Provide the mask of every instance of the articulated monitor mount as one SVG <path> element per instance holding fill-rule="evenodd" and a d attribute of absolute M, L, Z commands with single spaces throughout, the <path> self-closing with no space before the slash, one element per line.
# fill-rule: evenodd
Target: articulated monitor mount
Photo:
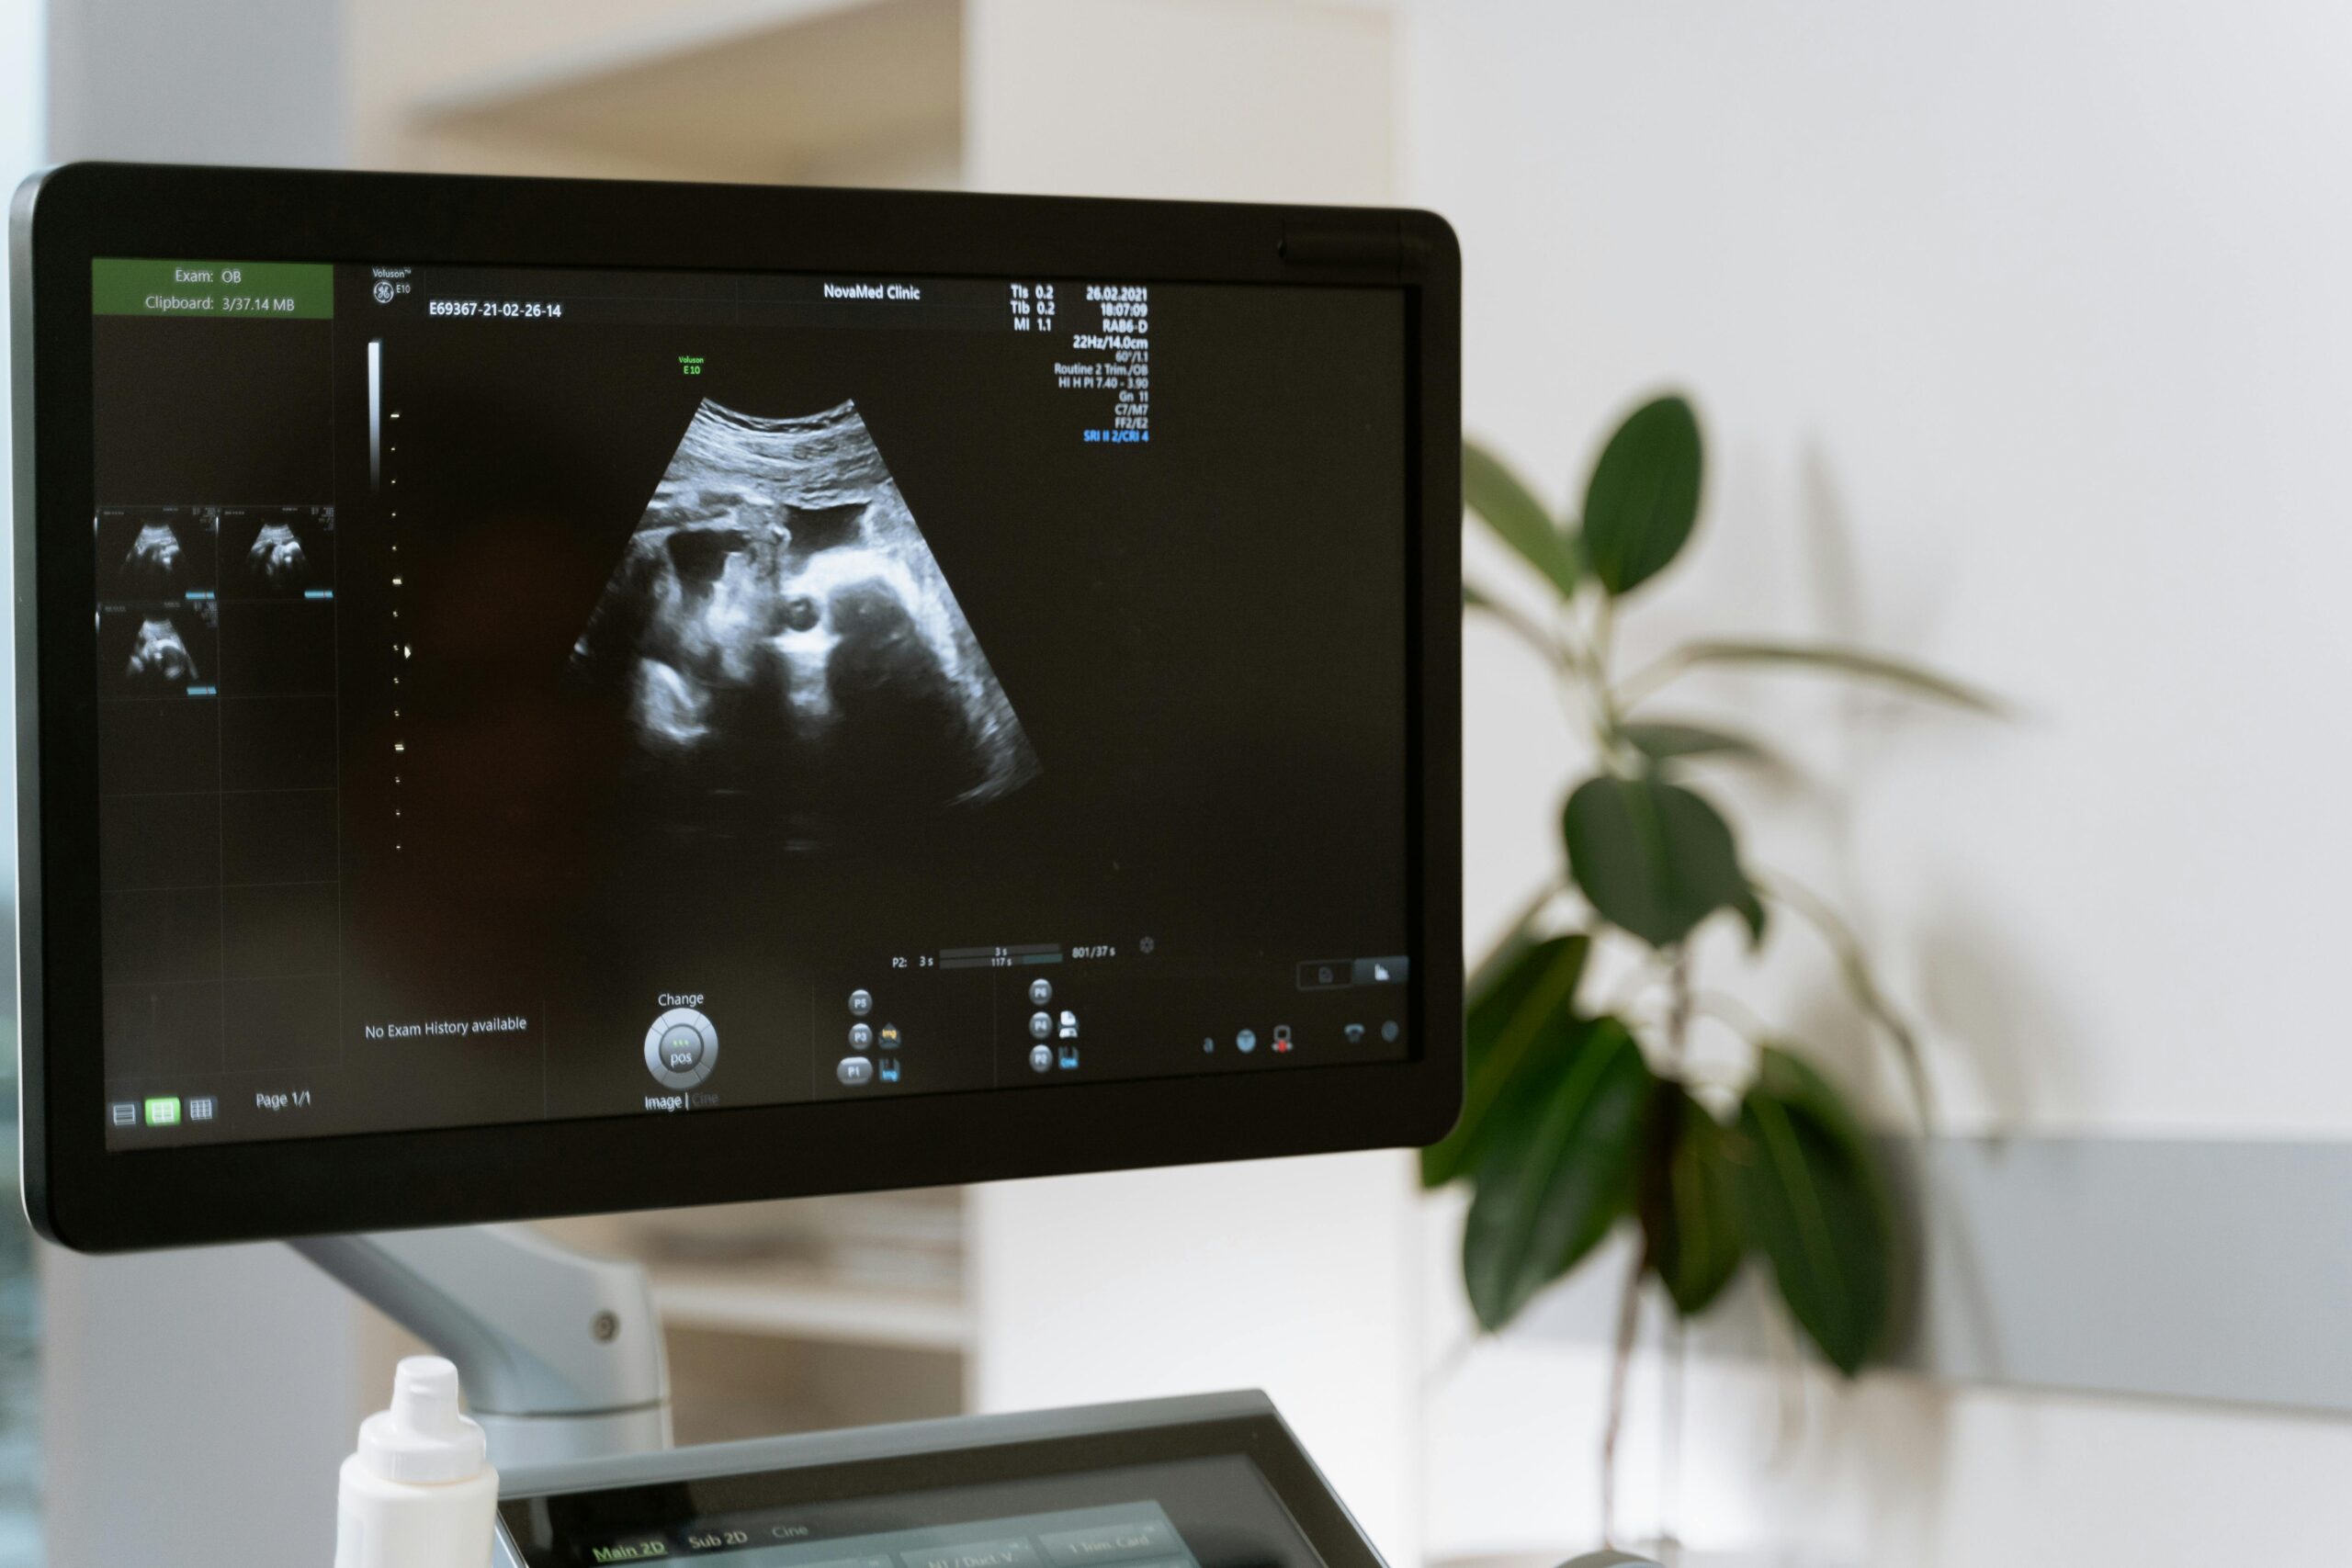
<path fill-rule="evenodd" d="M 517 1224 L 302 1239 L 288 1245 L 458 1366 L 473 1415 L 490 1438 L 492 1461 L 503 1470 L 660 1450 L 671 1444 L 668 1372 L 660 1326 L 648 1280 L 637 1265 L 582 1255 Z"/>

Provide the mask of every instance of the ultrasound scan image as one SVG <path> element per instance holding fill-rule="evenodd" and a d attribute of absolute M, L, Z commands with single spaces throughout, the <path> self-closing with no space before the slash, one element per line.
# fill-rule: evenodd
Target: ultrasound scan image
<path fill-rule="evenodd" d="M 126 681 L 138 684 L 184 685 L 198 680 L 198 671 L 182 634 L 168 616 L 148 616 L 141 622 L 125 671 Z"/>
<path fill-rule="evenodd" d="M 168 523 L 155 522 L 141 526 L 123 561 L 122 572 L 126 581 L 143 581 L 160 588 L 187 576 L 187 555 L 176 534 Z"/>
<path fill-rule="evenodd" d="M 209 512 L 175 509 L 142 513 L 102 513 L 98 522 L 98 563 L 101 596 L 130 600 L 180 599 L 192 592 L 209 591 L 213 585 L 214 519 Z"/>
<path fill-rule="evenodd" d="M 233 597 L 300 597 L 312 592 L 333 588 L 333 535 L 330 516 L 290 512 L 251 513 L 232 510 L 223 518 L 220 533 L 224 592 Z"/>
<path fill-rule="evenodd" d="M 264 525 L 247 553 L 246 568 L 249 574 L 275 587 L 297 586 L 307 574 L 308 564 L 303 547 L 291 528 L 284 523 L 275 522 Z"/>
<path fill-rule="evenodd" d="M 861 818 L 978 805 L 1014 792 L 1041 771 L 1031 743 L 854 403 L 799 418 L 754 418 L 705 400 L 692 419 L 571 656 L 573 671 L 621 702 L 640 774 L 678 794 L 676 824 L 728 819 L 707 809 L 713 795 L 755 804 L 771 827 L 812 845 Z"/>
<path fill-rule="evenodd" d="M 209 604 L 171 609 L 130 608 L 108 609 L 101 615 L 102 658 L 119 693 L 129 695 L 172 695 L 212 679 L 216 664 L 217 613 Z"/>

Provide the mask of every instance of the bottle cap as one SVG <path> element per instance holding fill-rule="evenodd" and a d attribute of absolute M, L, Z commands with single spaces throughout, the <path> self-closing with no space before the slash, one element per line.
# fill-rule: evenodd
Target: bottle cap
<path fill-rule="evenodd" d="M 405 1358 L 397 1367 L 391 1408 L 366 1418 L 360 1428 L 357 1454 L 361 1463 L 379 1477 L 399 1483 L 429 1484 L 462 1482 L 480 1474 L 486 1465 L 487 1445 L 482 1428 L 459 1412 L 459 1378 L 454 1364 L 439 1357 Z"/>

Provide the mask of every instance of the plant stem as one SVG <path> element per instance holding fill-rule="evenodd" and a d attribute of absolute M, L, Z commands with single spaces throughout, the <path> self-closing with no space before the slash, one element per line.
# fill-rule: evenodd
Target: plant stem
<path fill-rule="evenodd" d="M 1891 1044 L 1901 1067 L 1923 1129 L 1932 1129 L 1936 1122 L 1934 1099 L 1917 1032 L 1878 984 L 1872 964 L 1859 937 L 1825 897 L 1783 874 L 1772 873 L 1751 878 L 1760 894 L 1809 923 L 1830 949 L 1849 994 L 1867 1020 L 1877 1025 Z"/>
<path fill-rule="evenodd" d="M 1601 1531 L 1604 1549 L 1617 1550 L 1618 1457 L 1626 1408 L 1631 1367 L 1638 1333 L 1641 1288 L 1651 1263 L 1645 1243 L 1629 1269 L 1622 1296 L 1613 1353 L 1601 1459 Z"/>
<path fill-rule="evenodd" d="M 1602 1535 L 1605 1548 L 1617 1549 L 1618 1460 L 1624 1422 L 1633 1359 L 1637 1342 L 1642 1287 L 1653 1263 L 1645 1237 L 1625 1279 L 1612 1357 L 1607 1418 L 1602 1445 Z M 1665 1036 L 1668 1074 L 1679 1077 L 1683 1068 L 1695 1000 L 1688 948 L 1677 947 L 1668 953 L 1670 992 Z"/>
<path fill-rule="evenodd" d="M 1695 1009 L 1696 1017 L 1713 1019 L 1749 1045 L 1760 1045 L 1772 1032 L 1761 1016 L 1736 996 L 1718 989 L 1698 994 Z"/>
<path fill-rule="evenodd" d="M 1533 622 L 1498 600 L 1487 596 L 1477 603 L 1475 609 L 1492 617 L 1521 638 L 1534 651 L 1556 667 L 1574 659 L 1573 651 L 1563 647 Z"/>
<path fill-rule="evenodd" d="M 1671 1568 L 1679 1562 L 1681 1548 L 1678 1530 L 1680 1512 L 1685 1393 L 1690 1342 L 1689 1325 L 1678 1315 L 1669 1320 L 1668 1345 L 1664 1348 L 1662 1371 L 1664 1417 L 1661 1435 L 1659 1524 L 1657 1538 L 1659 1560 Z"/>
<path fill-rule="evenodd" d="M 1614 771 L 1621 771 L 1630 760 L 1623 755 L 1627 750 L 1622 737 L 1622 713 L 1611 681 L 1614 629 L 1614 601 L 1604 594 L 1598 602 L 1589 639 L 1587 675 L 1589 683 L 1597 745 L 1605 764 Z"/>
<path fill-rule="evenodd" d="M 1614 749 L 1615 719 L 1606 675 L 1606 653 L 1588 637 L 1577 621 L 1575 598 L 1564 597 L 1548 630 L 1496 597 L 1475 590 L 1464 609 L 1487 615 L 1517 637 L 1552 667 L 1555 680 L 1576 705 L 1570 720 L 1590 726 L 1603 758 L 1611 756 Z M 1603 600 L 1600 637 L 1607 637 L 1608 604 Z"/>
<path fill-rule="evenodd" d="M 1598 757 L 1605 766 L 1615 768 L 1617 750 L 1605 674 L 1605 662 L 1577 624 L 1574 602 L 1566 602 L 1561 609 L 1559 640 L 1566 660 L 1560 668 L 1564 682 L 1573 687 L 1577 709 L 1574 718 L 1588 728 Z"/>
<path fill-rule="evenodd" d="M 1670 971 L 1669 1010 L 1667 1021 L 1668 1065 L 1670 1072 L 1679 1075 L 1685 1066 L 1690 1025 L 1694 1009 L 1694 991 L 1688 949 L 1678 948 L 1673 954 Z"/>
<path fill-rule="evenodd" d="M 1689 649 L 1677 649 L 1637 671 L 1623 682 L 1618 693 L 1618 699 L 1624 709 L 1631 710 L 1690 668 L 1692 663 Z"/>
<path fill-rule="evenodd" d="M 1571 726 L 1589 728 L 1603 755 L 1607 756 L 1607 749 L 1599 739 L 1601 733 L 1599 716 L 1593 703 L 1589 676 L 1579 664 L 1562 664 L 1555 670 L 1555 683 Z"/>

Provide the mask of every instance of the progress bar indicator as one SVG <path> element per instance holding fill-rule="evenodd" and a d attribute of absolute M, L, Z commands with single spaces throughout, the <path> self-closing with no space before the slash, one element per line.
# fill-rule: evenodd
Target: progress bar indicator
<path fill-rule="evenodd" d="M 938 964 L 941 969 L 999 968 L 1060 964 L 1064 956 L 1061 945 L 1055 943 L 1032 943 L 947 949 L 940 952 Z"/>

